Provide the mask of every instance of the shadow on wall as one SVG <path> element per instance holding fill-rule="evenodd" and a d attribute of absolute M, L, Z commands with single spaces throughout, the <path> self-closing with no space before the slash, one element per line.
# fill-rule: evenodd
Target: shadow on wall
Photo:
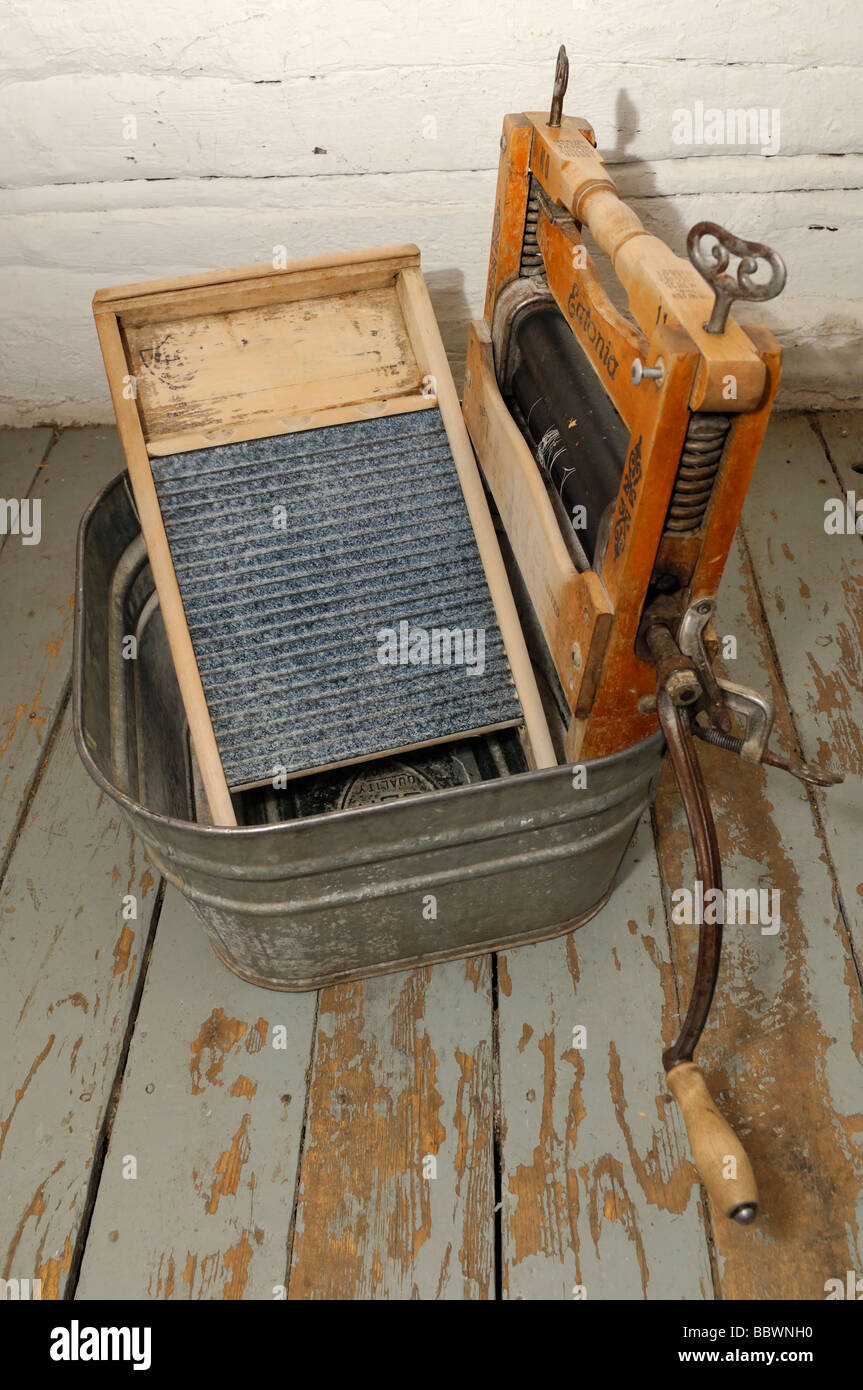
<path fill-rule="evenodd" d="M 659 192 L 655 169 L 647 162 L 631 154 L 628 147 L 633 144 L 640 130 L 638 110 L 626 89 L 620 89 L 616 101 L 616 139 L 613 151 L 602 151 L 625 200 L 633 204 L 647 231 L 664 241 L 675 254 L 687 260 L 687 236 L 694 222 L 712 220 L 745 239 L 759 241 L 771 235 L 765 227 L 728 225 L 727 214 L 712 204 L 709 193 L 698 199 L 698 214 L 690 221 L 685 221 L 674 199 Z M 732 310 L 735 319 L 745 328 L 747 322 L 759 324 L 775 332 L 792 352 L 797 342 L 789 342 L 787 325 L 769 303 L 750 303 L 735 301 Z M 609 260 L 586 232 L 585 240 L 603 286 L 617 309 L 632 321 L 627 309 L 626 296 L 613 271 Z M 629 187 L 638 190 L 627 197 Z M 735 274 L 735 262 L 730 269 Z"/>
<path fill-rule="evenodd" d="M 824 318 L 816 325 L 789 329 L 786 312 L 784 323 L 770 303 L 735 303 L 732 313 L 741 325 L 757 322 L 774 331 L 783 345 L 784 365 L 779 404 L 787 409 L 811 405 L 811 383 L 824 378 L 825 355 L 829 355 L 835 386 L 833 390 L 822 388 L 822 403 L 826 408 L 857 406 L 863 398 L 859 383 L 859 365 L 862 349 L 859 323 L 849 314 Z M 615 117 L 616 138 L 613 148 L 601 150 L 623 194 L 633 203 L 648 232 L 660 237 L 678 255 L 686 257 L 686 239 L 691 226 L 673 197 L 661 194 L 653 165 L 632 155 L 631 149 L 640 132 L 640 113 L 626 88 L 621 88 L 616 98 Z M 465 291 L 465 278 L 456 266 L 426 272 L 428 286 L 457 389 L 462 393 L 469 321 L 482 312 L 479 306 L 473 309 Z M 625 293 L 608 259 L 585 230 L 584 239 L 602 285 L 617 310 L 631 322 Z M 699 220 L 716 220 L 727 226 L 727 216 L 712 195 L 699 200 Z M 476 207 L 477 234 L 488 247 L 492 209 Z M 769 228 L 733 225 L 728 229 L 748 239 L 770 238 Z M 791 262 L 792 296 L 794 267 Z"/>
<path fill-rule="evenodd" d="M 614 163 L 625 163 L 628 177 L 637 180 L 640 199 L 656 198 L 656 214 L 639 209 L 647 229 L 667 242 L 680 254 L 684 254 L 688 228 L 670 200 L 657 194 L 655 173 L 648 164 L 633 157 L 628 151 L 639 131 L 639 113 L 625 88 L 620 90 L 616 103 L 616 141 L 613 151 L 604 150 L 614 176 Z M 456 267 L 425 273 L 428 287 L 459 394 L 462 390 L 469 322 L 474 316 L 465 291 L 463 273 Z M 615 307 L 631 322 L 625 292 L 614 273 L 609 259 L 597 246 L 586 230 L 585 241 L 601 282 Z M 493 208 L 486 209 L 488 226 L 483 228 L 483 238 L 490 242 L 490 225 Z M 483 210 L 478 208 L 476 215 L 481 218 Z"/>
<path fill-rule="evenodd" d="M 638 186 L 638 196 L 627 201 L 656 200 L 651 208 L 640 206 L 636 209 L 647 231 L 665 241 L 673 251 L 684 256 L 688 228 L 670 199 L 663 197 L 657 190 L 655 172 L 648 163 L 630 154 L 627 149 L 635 140 L 640 128 L 639 112 L 626 89 L 620 89 L 616 100 L 615 113 L 616 140 L 613 150 L 600 150 L 616 183 L 621 184 L 615 165 L 626 165 L 626 182 Z M 584 240 L 602 285 L 615 307 L 631 323 L 635 322 L 628 310 L 626 294 L 613 270 L 609 257 L 598 248 L 589 232 L 585 229 Z"/>
<path fill-rule="evenodd" d="M 734 302 L 731 313 L 745 330 L 747 324 L 758 324 L 774 332 L 783 347 L 783 372 L 777 404 L 786 410 L 811 405 L 811 382 L 824 380 L 825 358 L 829 356 L 834 389 L 823 383 L 820 401 L 823 408 L 855 408 L 863 401 L 859 367 L 863 351 L 860 324 L 852 314 L 828 315 L 812 325 L 789 327 L 787 314 L 789 289 L 792 301 L 795 294 L 795 255 L 780 243 L 775 248 L 787 262 L 789 283 L 783 292 L 785 315 L 775 310 L 772 302 Z M 613 176 L 620 172 L 620 185 L 639 189 L 631 198 L 647 230 L 662 239 L 678 256 L 687 257 L 686 240 L 692 223 L 685 223 L 673 198 L 660 194 L 655 171 L 648 163 L 631 155 L 628 148 L 639 133 L 639 113 L 625 88 L 619 91 L 616 102 L 616 143 L 608 161 Z M 585 240 L 603 286 L 614 304 L 627 318 L 626 296 L 614 274 L 609 259 L 596 248 L 588 234 Z M 711 204 L 716 195 L 705 194 L 699 201 L 697 221 L 712 220 L 728 227 L 727 213 Z M 772 243 L 774 232 L 765 226 L 732 225 L 727 229 L 743 239 Z M 625 172 L 613 168 L 614 161 L 625 166 Z"/>

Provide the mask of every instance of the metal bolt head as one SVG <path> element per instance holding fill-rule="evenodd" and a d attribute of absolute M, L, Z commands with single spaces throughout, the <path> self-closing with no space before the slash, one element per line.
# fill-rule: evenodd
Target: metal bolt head
<path fill-rule="evenodd" d="M 701 692 L 699 683 L 693 674 L 687 671 L 677 671 L 671 673 L 666 682 L 665 687 L 674 704 L 678 706 L 691 704 L 697 699 Z"/>
<path fill-rule="evenodd" d="M 501 152 L 505 152 L 507 147 L 507 139 L 505 134 L 502 134 L 500 140 L 500 146 Z"/>
<path fill-rule="evenodd" d="M 732 1219 L 741 1225 L 750 1225 L 756 1220 L 757 1214 L 757 1205 L 748 1203 L 739 1206 L 730 1213 Z"/>
<path fill-rule="evenodd" d="M 631 369 L 631 378 L 634 385 L 638 387 L 643 379 L 656 379 L 658 386 L 662 382 L 664 375 L 664 365 L 661 359 L 652 367 L 645 366 L 639 358 L 634 358 Z"/>
<path fill-rule="evenodd" d="M 576 669 L 580 669 L 582 662 L 582 655 L 580 646 L 578 642 L 574 642 L 572 646 L 571 655 L 572 663 Z"/>

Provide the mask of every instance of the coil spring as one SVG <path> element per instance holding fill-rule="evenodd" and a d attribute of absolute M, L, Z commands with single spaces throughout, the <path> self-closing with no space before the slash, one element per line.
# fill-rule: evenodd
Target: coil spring
<path fill-rule="evenodd" d="M 732 734 L 710 727 L 694 725 L 693 732 L 704 741 L 730 752 L 740 754 L 743 747 L 744 740 Z"/>
<path fill-rule="evenodd" d="M 538 245 L 537 232 L 539 213 L 539 203 L 533 177 L 531 176 L 519 272 L 520 277 L 529 277 L 543 272 L 544 268 L 542 254 Z"/>
<path fill-rule="evenodd" d="M 675 532 L 690 532 L 698 529 L 706 512 L 731 422 L 730 416 L 723 414 L 693 414 L 690 418 L 664 529 Z"/>

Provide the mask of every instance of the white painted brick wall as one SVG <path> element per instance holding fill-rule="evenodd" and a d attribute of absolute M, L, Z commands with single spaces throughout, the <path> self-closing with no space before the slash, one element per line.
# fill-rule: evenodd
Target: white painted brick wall
<path fill-rule="evenodd" d="M 543 0 L 543 4 L 458 0 L 186 0 L 4 0 L 4 52 L 0 62 L 0 185 L 0 423 L 87 422 L 113 418 L 89 307 L 97 287 L 218 267 L 269 261 L 277 244 L 296 256 L 403 241 L 417 242 L 458 380 L 469 318 L 482 311 L 501 116 L 506 112 L 547 106 L 558 42 L 566 41 L 572 68 L 566 110 L 590 118 L 619 186 L 648 226 L 682 253 L 689 225 L 706 218 L 779 249 L 789 267 L 788 287 L 778 301 L 739 314 L 771 326 L 785 347 L 783 404 L 861 404 L 861 227 L 863 223 L 863 105 L 859 98 L 863 38 L 856 0 L 668 0 L 652 7 L 629 0 Z M 674 144 L 673 111 L 698 101 L 707 107 L 779 109 L 781 146 L 775 157 L 731 146 Z M 123 138 L 129 116 L 137 122 L 137 138 Z"/>

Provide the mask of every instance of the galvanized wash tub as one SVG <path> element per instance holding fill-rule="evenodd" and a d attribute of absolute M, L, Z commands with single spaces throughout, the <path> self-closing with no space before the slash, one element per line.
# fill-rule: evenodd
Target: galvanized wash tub
<path fill-rule="evenodd" d="M 119 804 L 158 871 L 188 897 L 220 959 L 237 974 L 269 989 L 300 990 L 546 938 L 580 926 L 605 903 L 637 822 L 655 790 L 664 751 L 660 733 L 618 755 L 588 762 L 585 789 L 574 789 L 571 767 L 527 772 L 515 734 L 500 735 L 310 779 L 281 792 L 244 793 L 237 800 L 239 826 L 227 828 L 200 823 L 202 805 L 187 728 L 147 558 L 124 473 L 100 492 L 81 521 L 78 539 L 73 717 L 78 750 L 92 778 Z M 124 638 L 136 637 L 137 656 L 124 659 Z"/>

